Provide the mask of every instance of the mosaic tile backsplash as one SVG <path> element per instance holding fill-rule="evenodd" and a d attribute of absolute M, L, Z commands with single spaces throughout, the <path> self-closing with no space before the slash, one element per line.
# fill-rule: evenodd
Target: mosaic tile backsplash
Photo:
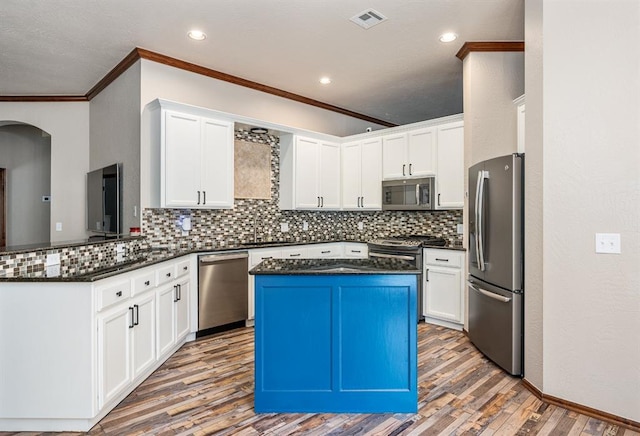
<path fill-rule="evenodd" d="M 142 230 L 145 237 L 93 243 L 19 253 L 0 254 L 0 277 L 14 277 L 46 269 L 46 258 L 48 254 L 60 253 L 61 275 L 84 274 L 113 265 L 116 260 L 116 244 L 125 244 L 125 256 L 128 261 L 134 260 L 138 254 L 152 247 L 183 248 L 217 248 L 258 241 L 282 241 L 299 243 L 338 240 L 366 241 L 374 238 L 412 234 L 428 234 L 445 237 L 451 245 L 462 246 L 462 235 L 457 234 L 456 225 L 462 223 L 462 210 L 422 212 L 378 211 L 373 212 L 309 211 L 280 210 L 278 206 L 279 158 L 279 137 L 266 134 L 253 134 L 245 130 L 236 130 L 235 135 L 238 141 L 268 144 L 271 149 L 271 199 L 235 199 L 234 209 L 203 210 L 159 209 L 144 209 L 142 217 Z M 185 235 L 176 224 L 181 215 L 191 217 L 192 230 Z M 289 232 L 281 232 L 281 223 L 288 223 Z M 307 230 L 302 230 L 305 222 L 309 225 Z M 357 228 L 360 222 L 363 227 L 362 231 Z"/>
<path fill-rule="evenodd" d="M 143 214 L 143 232 L 151 246 L 160 246 L 172 248 L 209 248 L 224 247 L 257 241 L 310 242 L 332 240 L 352 240 L 365 241 L 380 237 L 414 234 L 430 234 L 444 237 L 453 245 L 462 245 L 462 235 L 457 234 L 456 225 L 462 223 L 462 210 L 422 212 L 380 211 L 371 212 L 315 211 L 298 211 L 280 210 L 278 206 L 279 158 L 278 137 L 266 134 L 252 134 L 245 130 L 237 130 L 235 134 L 237 140 L 271 145 L 271 200 L 236 199 L 233 209 L 206 210 L 202 209 L 187 210 L 173 209 L 146 209 Z M 191 217 L 192 230 L 186 236 L 176 224 L 181 215 Z M 280 223 L 288 223 L 289 232 L 280 232 Z M 357 229 L 360 222 L 364 225 L 362 230 Z M 302 230 L 306 221 L 309 230 Z"/>

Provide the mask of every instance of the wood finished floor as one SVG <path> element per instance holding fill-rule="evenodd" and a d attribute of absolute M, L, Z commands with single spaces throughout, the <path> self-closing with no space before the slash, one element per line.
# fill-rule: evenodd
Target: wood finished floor
<path fill-rule="evenodd" d="M 519 379 L 508 376 L 480 354 L 463 333 L 427 324 L 419 324 L 418 334 L 419 413 L 410 414 L 254 414 L 253 409 L 253 328 L 244 328 L 215 335 L 186 344 L 90 431 L 90 435 L 304 435 L 310 436 L 341 435 L 493 435 L 569 435 L 640 436 L 638 433 L 541 402 L 524 387 Z M 0 433 L 0 435 L 41 435 L 45 433 Z"/>

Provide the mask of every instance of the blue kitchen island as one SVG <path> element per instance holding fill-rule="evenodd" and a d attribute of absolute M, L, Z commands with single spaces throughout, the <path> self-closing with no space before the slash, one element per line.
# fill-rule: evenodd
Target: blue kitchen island
<path fill-rule="evenodd" d="M 251 271 L 255 276 L 255 413 L 287 412 L 350 413 L 417 413 L 417 287 L 420 271 L 407 262 L 390 259 L 272 259 L 264 261 Z"/>

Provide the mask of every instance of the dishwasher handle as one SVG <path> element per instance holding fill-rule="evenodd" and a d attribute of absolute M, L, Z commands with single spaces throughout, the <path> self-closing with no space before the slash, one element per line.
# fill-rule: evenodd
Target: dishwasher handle
<path fill-rule="evenodd" d="M 216 255 L 202 256 L 199 260 L 200 264 L 210 264 L 218 262 L 223 261 L 248 258 L 248 252 L 240 252 L 242 253 L 237 253 L 222 255 Z"/>

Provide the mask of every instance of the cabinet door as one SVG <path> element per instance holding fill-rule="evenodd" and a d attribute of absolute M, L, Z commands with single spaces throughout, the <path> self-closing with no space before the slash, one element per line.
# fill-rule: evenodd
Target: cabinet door
<path fill-rule="evenodd" d="M 161 189 L 161 207 L 197 207 L 201 176 L 200 157 L 201 130 L 199 117 L 171 111 L 165 111 L 164 141 L 161 165 L 164 169 L 164 177 Z"/>
<path fill-rule="evenodd" d="M 437 151 L 438 171 L 436 181 L 437 190 L 436 208 L 441 209 L 462 208 L 464 204 L 464 128 L 462 122 L 455 122 L 438 127 L 437 135 L 438 146 Z"/>
<path fill-rule="evenodd" d="M 319 174 L 319 194 L 321 197 L 321 208 L 326 209 L 331 209 L 335 210 L 340 209 L 341 188 L 340 171 L 341 173 L 340 159 L 341 153 L 339 144 L 322 142 L 319 146 L 320 163 Z"/>
<path fill-rule="evenodd" d="M 157 323 L 157 353 L 158 357 L 162 356 L 172 348 L 176 341 L 175 330 L 176 309 L 175 298 L 176 291 L 174 285 L 165 285 L 163 288 L 157 291 L 157 315 L 156 319 Z"/>
<path fill-rule="evenodd" d="M 342 170 L 342 209 L 353 210 L 359 209 L 360 205 L 361 189 L 361 167 L 362 163 L 361 154 L 361 142 L 343 144 L 342 149 L 342 160 L 341 164 Z"/>
<path fill-rule="evenodd" d="M 425 302 L 424 315 L 453 322 L 462 323 L 462 274 L 460 269 L 435 267 L 430 266 L 425 269 Z"/>
<path fill-rule="evenodd" d="M 371 138 L 362 142 L 361 151 L 361 204 L 361 209 L 374 210 L 381 210 L 382 206 L 382 192 L 381 188 L 382 178 L 382 138 Z"/>
<path fill-rule="evenodd" d="M 179 342 L 186 337 L 190 330 L 189 319 L 189 301 L 190 281 L 187 279 L 179 282 L 177 292 L 178 292 L 176 304 L 176 342 Z"/>
<path fill-rule="evenodd" d="M 436 155 L 437 151 L 436 146 L 436 128 L 421 128 L 408 133 L 408 158 L 409 166 L 407 171 L 409 176 L 414 177 L 422 177 L 436 174 Z"/>
<path fill-rule="evenodd" d="M 155 334 L 156 330 L 155 295 L 152 291 L 133 301 L 134 328 L 132 329 L 132 362 L 133 380 L 156 362 L 156 353 Z"/>
<path fill-rule="evenodd" d="M 233 123 L 204 118 L 201 123 L 202 149 L 199 164 L 201 168 L 201 183 L 200 188 L 202 196 L 200 207 L 208 208 L 233 207 L 234 154 Z"/>
<path fill-rule="evenodd" d="M 124 304 L 103 315 L 98 316 L 98 366 L 99 388 L 99 409 L 119 394 L 132 381 L 130 361 L 130 329 L 132 325 L 132 311 L 128 305 Z"/>
<path fill-rule="evenodd" d="M 295 204 L 296 208 L 307 209 L 317 209 L 320 205 L 318 183 L 319 169 L 319 155 L 318 151 L 319 147 L 319 142 L 308 138 L 296 137 L 295 152 Z"/>
<path fill-rule="evenodd" d="M 405 133 L 383 136 L 383 159 L 383 179 L 389 179 L 406 177 L 408 176 L 407 159 L 407 136 Z"/>

